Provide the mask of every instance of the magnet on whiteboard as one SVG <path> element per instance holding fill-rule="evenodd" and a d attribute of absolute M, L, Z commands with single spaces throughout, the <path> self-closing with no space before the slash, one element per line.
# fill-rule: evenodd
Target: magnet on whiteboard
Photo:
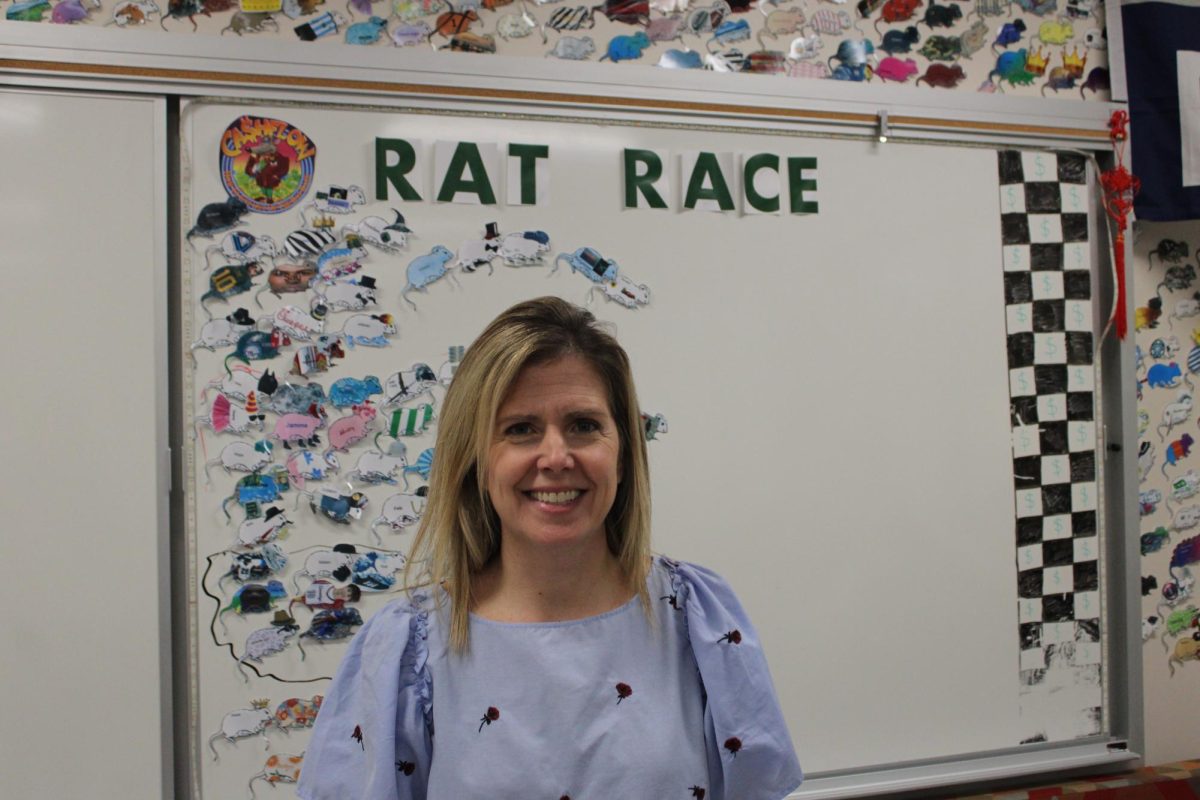
<path fill-rule="evenodd" d="M 371 315 L 365 314 L 356 314 L 347 319 L 340 334 L 347 344 L 352 347 L 356 344 L 373 347 L 383 347 L 389 344 L 388 337 L 396 334 L 396 329 L 392 315 L 388 314 Z"/>
<path fill-rule="evenodd" d="M 213 272 L 209 279 L 210 286 L 208 291 L 201 296 L 199 301 L 209 320 L 214 319 L 211 311 L 205 303 L 215 299 L 226 300 L 231 297 L 248 292 L 252 287 L 253 278 L 262 275 L 263 271 L 258 262 L 250 262 L 243 264 L 226 265 Z"/>
<path fill-rule="evenodd" d="M 257 800 L 253 785 L 256 780 L 266 780 L 273 789 L 277 783 L 293 784 L 298 782 L 304 758 L 304 753 L 296 754 L 279 753 L 272 755 L 267 759 L 261 772 L 251 777 L 247 786 L 251 800 Z"/>
<path fill-rule="evenodd" d="M 304 593 L 293 598 L 289 605 L 289 612 L 294 603 L 300 603 L 310 610 L 336 610 L 341 609 L 348 603 L 354 603 L 360 601 L 362 593 L 360 588 L 354 585 L 340 586 L 324 578 L 319 578 L 310 583 Z"/>
<path fill-rule="evenodd" d="M 229 502 L 235 501 L 244 508 L 247 520 L 256 520 L 260 515 L 262 505 L 282 498 L 282 492 L 291 487 L 285 467 L 279 466 L 270 474 L 252 473 L 238 480 L 232 493 L 222 501 L 222 509 L 229 521 L 231 519 L 228 509 Z M 279 509 L 272 508 L 267 510 L 267 520 L 282 513 Z"/>
<path fill-rule="evenodd" d="M 1140 513 L 1141 516 L 1147 516 L 1154 513 L 1157 509 L 1163 498 L 1162 493 L 1156 489 L 1152 489 L 1139 492 L 1138 496 Z"/>
<path fill-rule="evenodd" d="M 644 433 L 647 441 L 655 440 L 659 435 L 668 433 L 668 425 L 667 420 L 664 415 L 660 413 L 650 414 L 643 412 L 640 414 Z"/>
<path fill-rule="evenodd" d="M 413 473 L 417 474 L 424 480 L 428 481 L 432 468 L 434 456 L 434 448 L 428 448 L 420 453 L 416 462 L 412 465 L 407 466 L 402 469 L 402 476 L 404 483 L 404 488 L 407 493 L 409 487 L 408 480 L 409 473 Z"/>
<path fill-rule="evenodd" d="M 255 330 L 246 332 L 240 336 L 235 346 L 234 351 L 225 357 L 225 365 L 227 376 L 232 374 L 229 364 L 231 359 L 247 364 L 256 360 L 269 360 L 278 356 L 282 347 L 291 344 L 291 340 L 286 333 L 276 328 L 269 332 Z"/>
<path fill-rule="evenodd" d="M 194 32 L 199 28 L 193 16 L 200 14 L 211 17 L 210 12 L 200 0 L 168 0 L 168 9 L 166 14 L 160 17 L 160 27 L 166 32 L 165 18 L 169 17 L 179 19 L 185 17 L 191 22 Z"/>
<path fill-rule="evenodd" d="M 293 358 L 291 373 L 303 377 L 313 373 L 326 371 L 335 365 L 334 358 L 344 358 L 346 354 L 337 335 L 322 335 L 315 338 L 315 343 L 298 348 Z"/>
<path fill-rule="evenodd" d="M 218 347 L 235 345 L 241 336 L 254 330 L 256 324 L 254 319 L 250 317 L 247 309 L 238 307 L 233 314 L 228 315 L 222 319 L 213 319 L 204 324 L 197 339 L 191 345 L 191 350 L 202 348 L 213 351 Z"/>
<path fill-rule="evenodd" d="M 1156 328 L 1158 324 L 1158 321 L 1162 314 L 1162 300 L 1158 297 L 1153 297 L 1148 301 L 1146 306 L 1135 308 L 1135 331 Z"/>
<path fill-rule="evenodd" d="M 360 311 L 377 302 L 377 286 L 374 276 L 363 275 L 354 280 L 338 281 L 315 288 L 317 298 L 312 302 L 324 304 L 331 311 Z"/>
<path fill-rule="evenodd" d="M 1162 239 L 1153 250 L 1148 253 L 1148 267 L 1153 268 L 1154 257 L 1158 256 L 1160 263 L 1164 261 L 1173 264 L 1177 264 L 1190 255 L 1190 247 L 1187 241 L 1166 239 Z"/>
<path fill-rule="evenodd" d="M 1163 278 L 1156 289 L 1156 295 L 1161 297 L 1161 292 L 1164 287 L 1170 292 L 1189 289 L 1196 278 L 1196 268 L 1189 262 L 1168 267 Z"/>
<path fill-rule="evenodd" d="M 329 641 L 348 638 L 354 634 L 353 628 L 363 624 L 363 620 L 358 610 L 353 608 L 330 608 L 318 612 L 311 620 L 310 627 L 300 635 L 300 639 L 307 638 L 312 638 L 318 641 Z M 348 588 L 359 589 L 353 585 Z M 302 660 L 304 655 L 302 647 Z"/>
<path fill-rule="evenodd" d="M 218 588 L 228 577 L 239 583 L 261 580 L 275 574 L 282 573 L 288 563 L 288 558 L 278 545 L 269 542 L 260 550 L 252 550 L 248 552 L 224 551 L 232 555 L 230 567 L 218 580 Z"/>
<path fill-rule="evenodd" d="M 410 291 L 424 291 L 427 286 L 444 276 L 450 274 L 447 266 L 455 255 L 447 248 L 440 245 L 435 245 L 430 252 L 418 257 L 411 262 L 406 269 L 407 283 L 400 296 L 411 306 L 415 309 L 417 305 L 407 296 Z M 451 273 L 450 280 L 457 284 L 456 280 Z"/>
<path fill-rule="evenodd" d="M 394 220 L 390 223 L 382 217 L 376 216 L 367 217 L 356 224 L 349 224 L 343 227 L 343 234 L 357 234 L 363 241 L 387 252 L 397 252 L 406 246 L 408 235 L 412 233 L 411 229 L 407 227 L 404 216 L 397 210 L 393 208 Z"/>
<path fill-rule="evenodd" d="M 542 255 L 550 250 L 550 238 L 548 233 L 543 230 L 528 229 L 509 233 L 504 235 L 500 242 L 498 254 L 506 266 L 513 267 L 533 266 L 543 264 Z"/>
<path fill-rule="evenodd" d="M 465 347 L 461 345 L 453 345 L 448 348 L 448 360 L 441 365 L 438 372 L 438 382 L 443 386 L 448 388 L 451 383 L 455 373 L 465 353 Z"/>
<path fill-rule="evenodd" d="M 570 267 L 572 272 L 577 272 L 593 282 L 599 284 L 615 280 L 619 272 L 619 267 L 614 260 L 606 259 L 597 251 L 590 247 L 580 247 L 572 253 L 559 253 L 550 274 L 557 272 L 560 262 L 566 261 Z"/>
<path fill-rule="evenodd" d="M 279 246 L 271 236 L 256 236 L 246 231 L 236 230 L 227 234 L 220 243 L 211 245 L 205 249 L 205 270 L 211 267 L 210 258 L 213 253 L 218 253 L 228 262 L 244 263 L 262 260 L 273 260 L 281 251 Z"/>
<path fill-rule="evenodd" d="M 261 663 L 265 657 L 279 653 L 286 649 L 289 639 L 299 632 L 299 627 L 292 616 L 283 610 L 275 611 L 275 616 L 271 623 L 272 627 L 259 629 L 251 633 L 245 641 L 244 654 L 238 661 L 237 669 L 248 684 L 249 677 L 242 668 L 247 661 Z"/>
<path fill-rule="evenodd" d="M 262 431 L 263 423 L 260 415 L 248 413 L 244 407 L 238 405 L 222 394 L 218 394 L 211 405 L 208 416 L 200 416 L 196 418 L 194 424 L 198 434 L 200 426 L 209 426 L 214 432 L 219 434 L 227 431 L 231 433 L 240 434 L 246 432 L 253 426 Z"/>
<path fill-rule="evenodd" d="M 238 588 L 231 599 L 230 603 L 218 612 L 218 616 L 224 628 L 223 615 L 230 611 L 240 615 L 272 612 L 274 602 L 288 596 L 283 584 L 277 580 L 271 580 L 265 585 L 254 583 L 247 583 Z"/>
<path fill-rule="evenodd" d="M 346 43 L 356 45 L 370 45 L 376 43 L 387 30 L 387 21 L 380 17 L 372 15 L 368 20 L 352 24 L 346 29 L 345 39 Z"/>
<path fill-rule="evenodd" d="M 329 11 L 310 21 L 296 26 L 293 31 L 301 41 L 312 41 L 330 34 L 336 33 L 340 27 L 345 26 L 348 21 L 339 13 Z M 284 2 L 284 13 L 293 18 L 290 6 L 299 4 Z"/>
<path fill-rule="evenodd" d="M 1171 359 L 1179 352 L 1181 345 L 1178 337 L 1172 336 L 1166 339 L 1160 338 L 1153 340 L 1149 347 L 1149 355 L 1156 360 Z"/>
<path fill-rule="evenodd" d="M 269 707 L 269 700 L 264 698 L 251 701 L 251 707 L 228 712 L 222 720 L 221 729 L 210 737 L 208 741 L 209 747 L 213 754 L 213 760 L 217 761 L 219 757 L 214 745 L 214 741 L 221 738 L 228 742 L 233 743 L 239 739 L 257 735 L 263 737 L 264 749 L 269 749 L 269 742 L 266 738 L 266 728 L 273 724 L 273 715 Z"/>
<path fill-rule="evenodd" d="M 1159 551 L 1169 540 L 1170 534 L 1166 527 L 1158 526 L 1154 531 L 1142 534 L 1140 538 L 1140 552 L 1142 556 L 1148 555 Z M 1146 593 L 1146 589 L 1147 579 L 1143 577 L 1143 597 Z M 1153 588 L 1157 588 L 1157 581 L 1152 576 L 1149 580 L 1153 582 Z"/>
<path fill-rule="evenodd" d="M 590 290 L 588 300 L 590 304 L 591 295 L 597 290 L 601 291 L 605 298 L 627 308 L 634 309 L 649 303 L 650 289 L 644 284 L 636 284 L 627 275 L 619 275 L 613 280 L 602 283 Z"/>

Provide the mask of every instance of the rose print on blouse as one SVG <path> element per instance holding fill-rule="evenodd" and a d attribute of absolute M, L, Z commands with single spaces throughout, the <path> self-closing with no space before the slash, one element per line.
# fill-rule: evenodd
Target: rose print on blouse
<path fill-rule="evenodd" d="M 352 734 L 351 738 L 358 742 L 365 752 L 365 747 L 363 734 L 359 725 L 356 725 Z"/>
<path fill-rule="evenodd" d="M 402 760 L 398 760 L 396 764 L 398 771 L 407 776 L 412 775 L 415 769 L 415 765 L 414 763 Z"/>
<path fill-rule="evenodd" d="M 718 640 L 719 643 L 726 642 L 733 644 L 740 644 L 743 640 L 739 629 L 734 629 L 727 633 Z"/>
<path fill-rule="evenodd" d="M 633 692 L 632 688 L 627 684 L 622 682 L 615 685 L 615 688 L 618 696 L 617 703 L 619 705 L 621 701 L 631 696 Z"/>
<path fill-rule="evenodd" d="M 500 711 L 494 707 L 488 707 L 485 713 L 481 719 L 481 723 L 479 729 L 480 733 L 485 725 L 489 725 L 500 718 Z"/>
<path fill-rule="evenodd" d="M 706 790 L 700 786 L 694 785 L 690 787 L 691 797 L 701 800 L 706 796 Z"/>
<path fill-rule="evenodd" d="M 675 593 L 660 597 L 660 600 L 665 600 L 671 608 L 678 611 L 680 607 L 678 603 L 678 595 Z"/>
<path fill-rule="evenodd" d="M 724 743 L 723 747 L 736 757 L 742 747 L 742 743 L 740 739 L 736 737 L 729 737 Z"/>

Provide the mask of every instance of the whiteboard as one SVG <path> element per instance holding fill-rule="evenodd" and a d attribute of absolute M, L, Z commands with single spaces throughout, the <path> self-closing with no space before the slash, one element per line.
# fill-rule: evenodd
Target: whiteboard
<path fill-rule="evenodd" d="M 241 114 L 278 118 L 302 129 L 317 145 L 315 186 L 359 184 L 369 199 L 348 221 L 401 209 L 415 235 L 400 256 L 372 250 L 363 268 L 382 288 L 378 309 L 394 315 L 399 333 L 387 348 L 358 347 L 320 380 L 390 374 L 424 361 L 437 370 L 451 345 L 468 344 L 493 316 L 517 300 L 550 293 L 584 304 L 613 325 L 631 356 L 643 410 L 666 415 L 670 432 L 650 443 L 656 550 L 713 567 L 731 582 L 758 626 L 801 761 L 811 776 L 1013 748 L 1029 736 L 1018 712 L 1019 650 L 1003 277 L 996 151 L 708 130 L 510 117 L 197 102 L 182 112 L 185 227 L 202 205 L 224 198 L 216 163 L 220 133 Z M 670 154 L 669 165 L 691 150 L 817 158 L 819 213 L 758 215 L 681 210 L 676 196 L 667 210 L 622 209 L 620 154 L 629 146 Z M 436 141 L 548 144 L 550 202 L 536 207 L 433 203 Z M 548 231 L 553 242 L 544 266 L 486 269 L 433 283 L 408 308 L 400 298 L 406 264 L 439 243 L 455 251 L 495 220 L 502 231 L 533 229 Z M 209 641 L 215 601 L 200 595 L 196 607 L 197 738 L 202 742 L 220 728 L 221 717 L 255 697 L 306 697 L 324 684 L 241 680 L 229 652 Z M 233 535 L 218 506 L 237 478 L 215 470 L 208 485 L 201 466 L 229 439 L 207 434 L 191 456 L 190 519 L 197 578 Z M 589 294 L 590 283 L 566 268 L 551 272 L 552 256 L 590 245 L 651 291 L 650 305 L 632 310 Z M 401 138 L 417 143 L 420 203 L 373 199 L 374 138 Z M 217 763 L 206 750 L 194 764 L 204 797 L 224 797 L 262 768 L 263 750 L 254 741 L 221 742 Z M 284 549 L 297 553 L 343 541 L 372 546 L 364 523 L 336 526 L 288 500 L 294 523 Z M 331 645 L 275 654 L 263 668 L 295 681 L 331 675 L 344 646 Z M 188 342 L 205 319 L 196 300 L 207 287 L 203 259 L 184 246 Z M 223 374 L 222 353 L 197 350 L 189 401 L 201 415 L 200 387 Z M 296 213 L 252 215 L 245 229 L 281 239 L 301 224 Z M 261 311 L 247 295 L 213 307 L 218 316 L 243 305 L 257 317 L 297 300 L 264 294 Z M 272 748 L 300 752 L 306 733 L 267 734 Z M 226 618 L 235 653 L 256 621 Z M 368 486 L 367 520 L 395 489 Z M 402 550 L 412 537 L 407 533 L 383 533 L 384 547 Z M 410 456 L 433 444 L 433 433 L 408 445 Z M 341 457 L 344 465 L 370 446 L 364 442 Z M 385 599 L 369 597 L 364 617 Z"/>
<path fill-rule="evenodd" d="M 0 166 L 6 189 L 0 200 L 0 225 L 8 298 L 0 327 L 7 343 L 5 421 L 0 437 L 0 480 L 7 489 L 0 548 L 7 567 L 0 589 L 0 602 L 10 611 L 0 668 L 8 687 L 0 730 L 0 766 L 6 794 L 14 796 L 101 797 L 171 797 L 171 691 L 167 511 L 168 489 L 166 343 L 166 109 L 164 100 L 144 97 L 4 89 L 0 91 Z"/>

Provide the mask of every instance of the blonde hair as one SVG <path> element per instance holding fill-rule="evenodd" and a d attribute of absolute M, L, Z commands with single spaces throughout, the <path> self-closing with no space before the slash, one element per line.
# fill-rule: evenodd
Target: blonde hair
<path fill-rule="evenodd" d="M 570 355 L 582 358 L 596 371 L 607 390 L 610 409 L 619 434 L 621 481 L 604 525 L 609 549 L 616 558 L 630 589 L 636 592 L 648 614 L 650 606 L 646 583 L 650 560 L 650 500 L 649 471 L 642 423 L 627 353 L 590 312 L 556 297 L 543 297 L 516 304 L 495 318 L 470 347 L 458 367 L 439 414 L 434 463 L 430 474 L 428 501 L 404 574 L 405 584 L 443 583 L 450 597 L 450 643 L 460 653 L 468 647 L 472 580 L 500 550 L 500 521 L 486 493 L 486 466 L 497 412 L 520 373 L 527 366 L 546 363 Z"/>

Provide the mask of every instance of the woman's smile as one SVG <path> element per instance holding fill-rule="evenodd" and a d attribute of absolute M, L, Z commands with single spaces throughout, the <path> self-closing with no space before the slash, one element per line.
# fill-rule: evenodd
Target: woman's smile
<path fill-rule="evenodd" d="M 489 455 L 487 484 L 489 496 L 501 523 L 502 536 L 509 544 L 526 543 L 547 544 L 584 541 L 593 537 L 604 542 L 604 522 L 615 497 L 619 479 L 619 435 L 609 408 L 608 392 L 595 370 L 581 358 L 569 356 L 523 369 L 499 409 Z"/>

